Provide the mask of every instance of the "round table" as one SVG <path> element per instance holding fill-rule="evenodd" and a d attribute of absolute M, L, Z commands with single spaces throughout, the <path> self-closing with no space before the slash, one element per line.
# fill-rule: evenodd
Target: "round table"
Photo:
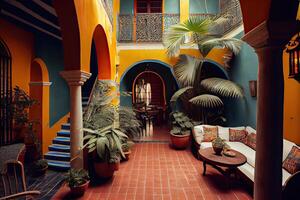
<path fill-rule="evenodd" d="M 236 171 L 237 167 L 242 165 L 246 163 L 247 159 L 243 154 L 239 152 L 234 150 L 229 150 L 232 151 L 237 155 L 234 157 L 229 157 L 222 154 L 223 155 L 216 155 L 212 147 L 209 148 L 201 149 L 199 151 L 199 155 L 203 161 L 203 175 L 205 175 L 206 171 L 206 164 L 209 164 L 220 172 L 225 175 L 230 175 Z M 228 170 L 224 170 L 220 167 L 224 167 Z"/>

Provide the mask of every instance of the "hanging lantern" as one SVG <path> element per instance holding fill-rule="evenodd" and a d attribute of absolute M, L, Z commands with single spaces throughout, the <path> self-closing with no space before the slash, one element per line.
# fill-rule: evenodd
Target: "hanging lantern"
<path fill-rule="evenodd" d="M 288 43 L 286 52 L 289 53 L 289 78 L 299 78 L 300 76 L 300 35 L 299 35 L 295 38 L 297 39 L 292 40 Z"/>

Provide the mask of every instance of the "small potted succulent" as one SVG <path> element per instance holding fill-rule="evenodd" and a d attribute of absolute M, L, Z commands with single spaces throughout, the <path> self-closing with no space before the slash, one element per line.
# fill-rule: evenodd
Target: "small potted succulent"
<path fill-rule="evenodd" d="M 35 161 L 32 166 L 32 172 L 33 176 L 38 177 L 36 176 L 41 176 L 45 174 L 48 168 L 48 164 L 47 160 L 43 159 L 41 159 L 36 161 Z"/>
<path fill-rule="evenodd" d="M 191 130 L 192 129 L 194 125 L 191 119 L 183 113 L 181 112 L 175 112 L 171 113 L 170 117 L 172 121 L 172 129 L 170 132 L 171 143 L 174 148 L 179 149 L 184 149 L 188 146 L 190 138 Z"/>
<path fill-rule="evenodd" d="M 73 196 L 82 196 L 85 192 L 88 187 L 90 180 L 89 176 L 86 170 L 82 169 L 72 169 L 74 168 L 70 169 L 65 177 L 65 180 L 70 189 L 72 197 Z"/>
<path fill-rule="evenodd" d="M 214 152 L 215 150 L 216 155 L 221 155 L 222 152 L 225 146 L 225 143 L 223 139 L 222 140 L 219 136 L 214 140 L 212 141 L 212 145 Z"/>

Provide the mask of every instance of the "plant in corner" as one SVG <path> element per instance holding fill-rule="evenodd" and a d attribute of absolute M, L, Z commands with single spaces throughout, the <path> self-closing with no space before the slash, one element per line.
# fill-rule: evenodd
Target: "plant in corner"
<path fill-rule="evenodd" d="M 88 173 L 83 169 L 73 169 L 73 168 L 69 170 L 65 177 L 65 181 L 70 188 L 71 192 L 71 195 L 76 196 L 82 196 L 85 192 L 88 187 L 89 183 L 89 178 L 90 180 Z"/>
<path fill-rule="evenodd" d="M 174 148 L 179 149 L 184 149 L 188 146 L 191 132 L 191 128 L 192 129 L 194 125 L 191 119 L 183 113 L 181 112 L 173 112 L 170 114 L 170 118 L 172 122 L 172 129 L 170 132 L 171 144 Z"/>
<path fill-rule="evenodd" d="M 181 23 L 172 26 L 164 33 L 163 42 L 167 50 L 169 57 L 175 57 L 179 55 L 179 59 L 174 68 L 174 72 L 177 79 L 181 86 L 181 88 L 172 96 L 171 101 L 173 109 L 177 100 L 180 98 L 186 105 L 187 111 L 196 110 L 200 112 L 203 123 L 216 124 L 222 123 L 226 120 L 222 115 L 224 103 L 221 99 L 222 97 L 229 98 L 243 98 L 243 91 L 238 85 L 231 81 L 209 74 L 209 70 L 202 69 L 207 58 L 206 57 L 211 50 L 215 48 L 223 48 L 229 50 L 229 52 L 223 56 L 224 62 L 223 68 L 226 70 L 230 69 L 228 63 L 231 59 L 233 54 L 238 54 L 241 48 L 241 41 L 234 38 L 221 38 L 215 28 L 226 19 L 221 17 L 217 18 L 203 19 L 196 17 L 192 17 Z M 195 57 L 184 54 L 179 54 L 181 45 L 195 45 L 197 46 L 202 57 Z"/>

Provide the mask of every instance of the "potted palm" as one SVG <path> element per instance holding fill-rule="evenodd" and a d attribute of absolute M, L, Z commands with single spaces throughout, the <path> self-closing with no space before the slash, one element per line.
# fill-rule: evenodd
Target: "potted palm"
<path fill-rule="evenodd" d="M 114 172 L 119 169 L 120 159 L 125 156 L 122 149 L 121 139 L 123 138 L 127 139 L 128 137 L 123 132 L 115 128 L 111 125 L 104 128 L 96 130 L 88 129 L 85 128 L 84 130 L 86 134 L 84 138 L 85 142 L 84 147 L 88 147 L 88 152 L 93 154 L 94 161 L 93 163 L 96 175 L 103 178 L 109 178 L 113 176 Z"/>
<path fill-rule="evenodd" d="M 171 145 L 175 148 L 178 149 L 184 149 L 188 146 L 190 138 L 191 130 L 192 129 L 194 125 L 191 119 L 183 113 L 181 112 L 174 112 L 170 114 L 170 116 L 172 123 L 172 129 L 170 132 Z"/>
<path fill-rule="evenodd" d="M 73 169 L 73 168 L 69 170 L 65 177 L 65 180 L 70 189 L 72 197 L 73 196 L 82 196 L 85 192 L 88 187 L 89 183 L 89 176 L 87 172 L 83 169 Z"/>
<path fill-rule="evenodd" d="M 238 85 L 231 81 L 219 77 L 209 76 L 207 74 L 203 68 L 203 64 L 207 61 L 206 57 L 213 48 L 226 48 L 230 53 L 224 55 L 224 70 L 228 70 L 229 65 L 228 64 L 233 55 L 238 54 L 241 48 L 241 41 L 234 38 L 220 38 L 216 30 L 216 26 L 225 20 L 219 18 L 209 19 L 202 19 L 197 17 L 193 17 L 183 22 L 172 26 L 164 33 L 163 42 L 168 54 L 170 57 L 179 56 L 178 62 L 174 65 L 174 73 L 181 87 L 171 98 L 172 107 L 175 108 L 175 103 L 179 98 L 187 104 L 186 109 L 195 108 L 200 110 L 202 123 L 218 123 L 225 120 L 222 114 L 224 104 L 221 98 L 243 98 L 243 90 Z M 179 54 L 181 45 L 197 45 L 202 57 L 197 58 L 189 55 Z"/>
<path fill-rule="evenodd" d="M 134 144 L 134 142 L 130 141 L 126 139 L 127 140 L 123 140 L 122 143 L 122 150 L 124 154 L 124 159 L 122 160 L 128 161 L 130 157 L 131 151 L 131 149 Z"/>

